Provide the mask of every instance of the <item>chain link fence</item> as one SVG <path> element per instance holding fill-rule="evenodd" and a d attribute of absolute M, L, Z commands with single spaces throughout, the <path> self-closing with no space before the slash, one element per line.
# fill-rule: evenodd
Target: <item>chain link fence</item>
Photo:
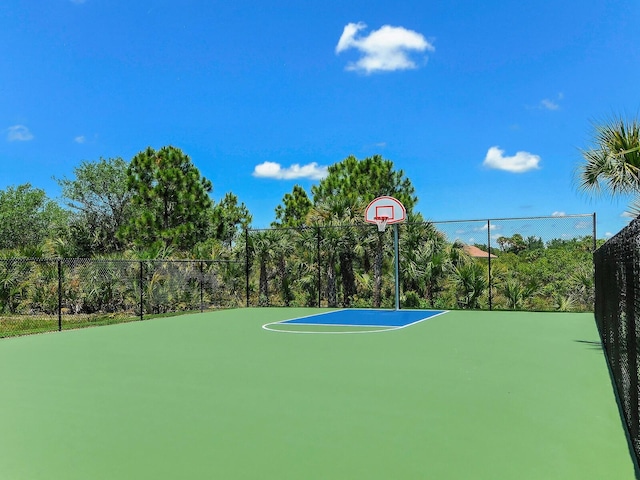
<path fill-rule="evenodd" d="M 547 311 L 592 311 L 594 298 L 592 251 L 596 249 L 595 214 L 398 224 L 400 304 L 402 308 L 481 309 L 505 309 Z M 381 233 L 372 225 L 355 223 L 350 225 L 252 230 L 247 231 L 247 306 L 296 306 L 393 308 L 395 299 L 394 250 L 393 225 Z"/>
<path fill-rule="evenodd" d="M 0 337 L 134 321 L 164 315 L 243 306 L 245 298 L 243 281 L 245 262 L 203 260 L 199 261 L 180 261 L 158 260 L 141 261 L 86 259 L 0 259 Z"/>
<path fill-rule="evenodd" d="M 397 227 L 399 242 L 398 282 L 400 308 L 477 309 L 504 309 L 550 311 L 593 311 L 594 294 L 592 253 L 595 249 L 595 215 L 568 216 L 411 223 L 397 224 L 380 233 L 374 226 L 358 221 L 348 224 L 286 229 L 245 230 L 244 252 L 233 251 L 235 260 L 132 260 L 106 259 L 0 259 L 0 337 L 137 320 L 154 316 L 242 306 L 281 306 L 393 308 L 395 304 L 394 232 Z"/>
<path fill-rule="evenodd" d="M 448 242 L 462 246 L 462 250 L 475 260 L 473 268 L 464 264 L 453 269 L 453 281 L 458 284 L 457 293 L 462 295 L 462 304 L 458 303 L 461 308 L 470 302 L 475 308 L 511 310 L 556 311 L 592 311 L 594 299 L 594 278 L 592 252 L 597 248 L 595 214 L 543 217 L 506 218 L 472 221 L 435 222 L 436 229 L 445 234 Z M 486 277 L 482 274 L 479 264 L 486 273 Z M 486 278 L 486 285 L 481 281 Z M 471 294 L 463 293 L 470 290 Z"/>
<path fill-rule="evenodd" d="M 610 239 L 594 253 L 594 260 L 596 277 L 595 316 L 616 389 L 621 409 L 623 412 L 629 434 L 637 460 L 640 460 L 640 277 L 640 220 L 636 219 L 615 236 Z"/>

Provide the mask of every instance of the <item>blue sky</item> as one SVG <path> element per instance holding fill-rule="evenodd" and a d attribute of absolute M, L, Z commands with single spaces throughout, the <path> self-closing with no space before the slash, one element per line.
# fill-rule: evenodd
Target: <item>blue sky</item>
<path fill-rule="evenodd" d="M 592 123 L 618 115 L 636 117 L 640 110 L 640 4 L 637 0 L 497 1 L 450 0 L 444 1 L 235 1 L 4 0 L 0 8 L 0 189 L 29 182 L 56 199 L 60 192 L 54 178 L 71 177 L 82 160 L 116 157 L 129 160 L 145 147 L 180 146 L 205 176 L 213 182 L 215 201 L 231 190 L 250 208 L 256 227 L 269 226 L 276 207 L 296 183 L 309 191 L 330 165 L 352 154 L 361 158 L 380 153 L 412 180 L 420 200 L 417 208 L 428 220 L 443 220 L 571 214 L 598 212 L 598 237 L 617 232 L 626 224 L 627 199 L 596 198 L 577 191 L 574 171 L 581 161 L 580 149 L 589 145 Z"/>

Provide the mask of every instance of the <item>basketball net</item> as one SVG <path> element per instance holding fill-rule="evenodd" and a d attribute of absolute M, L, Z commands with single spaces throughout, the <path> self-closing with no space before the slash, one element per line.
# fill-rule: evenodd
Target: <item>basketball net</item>
<path fill-rule="evenodd" d="M 386 228 L 388 217 L 374 217 L 374 220 L 377 226 L 379 232 L 384 232 Z"/>

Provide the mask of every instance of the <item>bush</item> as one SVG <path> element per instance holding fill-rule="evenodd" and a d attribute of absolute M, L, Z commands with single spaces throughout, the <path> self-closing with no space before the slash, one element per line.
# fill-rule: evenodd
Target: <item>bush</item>
<path fill-rule="evenodd" d="M 420 296 L 417 292 L 413 291 L 409 291 L 405 293 L 404 298 L 402 302 L 403 307 L 408 308 L 424 308 L 426 303 Z"/>

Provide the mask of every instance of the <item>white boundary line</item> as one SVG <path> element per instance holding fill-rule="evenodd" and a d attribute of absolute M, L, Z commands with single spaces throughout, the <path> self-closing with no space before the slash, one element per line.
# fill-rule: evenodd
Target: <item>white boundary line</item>
<path fill-rule="evenodd" d="M 437 313 L 429 316 L 418 320 L 414 322 L 407 324 L 399 328 L 405 328 L 421 322 L 430 319 L 441 315 L 450 312 L 446 310 L 444 310 Z"/>
<path fill-rule="evenodd" d="M 301 317 L 273 322 L 262 325 L 264 330 L 280 333 L 305 334 L 350 334 L 379 333 L 402 329 L 449 312 L 445 310 L 402 326 L 368 325 L 336 324 L 306 323 L 292 323 L 287 325 L 298 326 L 342 327 L 351 327 L 376 328 L 373 330 L 340 331 L 312 331 L 290 330 L 271 328 L 269 327 L 273 325 L 286 325 L 287 321 L 314 317 L 347 310 L 349 309 L 340 309 Z M 378 309 L 365 309 L 371 311 L 375 311 Z M 378 310 L 385 312 L 393 310 Z"/>

